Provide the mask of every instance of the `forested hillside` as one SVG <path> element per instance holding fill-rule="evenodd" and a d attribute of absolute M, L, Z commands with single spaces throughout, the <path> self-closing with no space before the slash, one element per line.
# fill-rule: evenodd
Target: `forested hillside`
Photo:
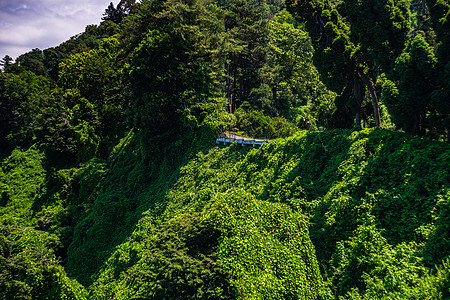
<path fill-rule="evenodd" d="M 30 51 L 13 60 L 9 55 L 1 60 L 0 90 L 0 299 L 450 299 L 450 171 L 449 123 L 450 84 L 449 0 L 405 1 L 363 1 L 143 0 L 121 0 L 106 7 L 101 25 L 89 25 L 84 32 L 54 48 Z M 215 137 L 224 130 L 272 141 L 258 148 L 216 145 Z"/>

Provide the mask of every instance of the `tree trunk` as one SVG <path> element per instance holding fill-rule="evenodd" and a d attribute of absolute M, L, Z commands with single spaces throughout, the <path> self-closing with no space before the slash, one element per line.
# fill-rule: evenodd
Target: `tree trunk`
<path fill-rule="evenodd" d="M 356 101 L 358 107 L 357 110 L 355 118 L 355 126 L 361 126 L 362 106 L 362 98 L 361 85 L 361 81 L 359 77 L 357 76 L 354 77 L 353 88 L 353 96 Z"/>
<path fill-rule="evenodd" d="M 361 122 L 361 119 L 360 112 L 358 111 L 355 116 L 355 126 L 360 126 Z"/>
<path fill-rule="evenodd" d="M 226 97 L 228 100 L 228 109 L 229 113 L 233 113 L 233 82 L 231 77 L 232 75 L 232 69 L 231 65 L 228 65 L 226 68 L 227 72 L 226 76 L 226 80 L 225 91 Z"/>
<path fill-rule="evenodd" d="M 275 84 L 272 88 L 272 92 L 273 102 L 275 105 L 276 107 L 277 103 L 277 85 Z"/>
<path fill-rule="evenodd" d="M 362 72 L 359 72 L 361 77 L 367 86 L 371 95 L 373 106 L 374 115 L 375 123 L 377 127 L 382 127 L 380 115 L 380 112 L 378 99 L 371 80 Z"/>

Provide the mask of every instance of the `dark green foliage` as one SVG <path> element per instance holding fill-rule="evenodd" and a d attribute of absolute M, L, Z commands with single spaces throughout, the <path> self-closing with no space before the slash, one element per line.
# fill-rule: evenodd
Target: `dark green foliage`
<path fill-rule="evenodd" d="M 23 136 L 20 132 L 24 126 L 28 126 L 27 121 L 33 107 L 32 100 L 41 97 L 45 97 L 50 91 L 50 83 L 48 79 L 42 76 L 38 76 L 29 71 L 25 71 L 17 75 L 9 73 L 0 73 L 0 122 L 1 126 L 0 133 L 1 148 L 6 148 L 8 144 L 15 145 L 30 145 L 32 136 Z"/>
<path fill-rule="evenodd" d="M 147 227 L 148 219 L 141 223 L 138 230 L 133 235 L 133 240 L 140 240 L 140 243 L 128 242 L 120 246 L 105 264 L 105 269 L 93 287 L 93 299 L 106 299 L 110 297 L 125 298 L 137 297 L 167 299 L 235 299 L 236 295 L 230 285 L 231 273 L 226 273 L 217 261 L 217 253 L 216 248 L 219 241 L 220 232 L 198 212 L 188 214 L 181 214 L 155 227 Z M 130 287 L 125 290 L 117 290 L 122 283 Z"/>
<path fill-rule="evenodd" d="M 205 6 L 201 1 L 187 2 L 183 3 L 167 1 L 154 14 L 154 20 L 147 26 L 148 30 L 137 49 L 132 61 L 131 80 L 134 100 L 132 114 L 133 125 L 152 134 L 165 131 L 170 129 L 175 130 L 180 126 L 195 128 L 199 126 L 207 114 L 219 109 L 223 101 L 218 93 L 221 87 L 219 80 L 222 74 L 222 70 L 219 46 L 221 42 L 220 31 L 223 25 L 217 16 L 213 6 Z"/>
<path fill-rule="evenodd" d="M 119 11 L 115 8 L 113 3 L 111 2 L 105 11 L 103 16 L 102 19 L 103 20 L 107 21 L 111 21 L 115 23 L 120 23 L 121 19 L 122 21 L 123 16 L 120 11 Z"/>
<path fill-rule="evenodd" d="M 375 62 L 381 66 L 383 70 L 388 71 L 391 63 L 395 60 L 402 51 L 407 38 L 408 31 L 410 30 L 410 10 L 408 1 L 378 0 L 368 0 L 364 1 L 356 0 L 345 0 L 342 4 L 351 27 L 352 33 L 352 39 L 356 42 L 360 43 L 363 49 L 368 49 L 366 53 L 357 55 L 369 56 Z"/>
<path fill-rule="evenodd" d="M 393 79 L 398 83 L 396 84 L 388 80 L 384 83 L 382 97 L 388 108 L 395 124 L 406 131 L 425 134 L 427 129 L 430 135 L 442 133 L 442 129 L 446 127 L 442 122 L 446 120 L 445 112 L 449 106 L 443 98 L 445 90 L 434 91 L 437 84 L 437 67 L 438 61 L 430 46 L 422 36 L 416 36 L 397 59 L 394 65 L 393 74 Z"/>
<path fill-rule="evenodd" d="M 118 7 L 114 7 L 112 1 L 105 11 L 104 15 L 102 19 L 102 20 L 107 21 L 111 21 L 115 23 L 120 23 L 127 15 L 136 13 L 139 5 L 139 1 L 137 4 L 135 0 L 121 0 L 117 6 Z"/>
<path fill-rule="evenodd" d="M 35 75 L 27 70 L 17 75 L 6 73 L 0 74 L 2 94 L 1 103 L 1 122 L 4 127 L 1 138 L 3 141 L 2 145 L 5 149 L 8 145 L 22 146 L 27 147 L 36 142 L 42 149 L 46 151 L 49 158 L 49 162 L 53 165 L 63 166 L 91 158 L 96 152 L 99 142 L 94 129 L 98 124 L 98 116 L 91 103 L 70 91 L 64 94 L 57 90 L 53 92 L 50 88 L 50 83 L 47 78 Z"/>
<path fill-rule="evenodd" d="M 448 100 L 450 97 L 450 48 L 450 21 L 449 19 L 450 5 L 449 1 L 445 0 L 436 1 L 431 0 L 426 2 L 429 8 L 431 22 L 438 38 L 436 54 L 437 52 L 438 64 L 435 73 L 438 77 L 435 89 L 431 94 L 432 118 L 431 127 L 437 127 L 437 131 L 441 133 L 447 133 L 447 141 L 450 141 L 450 116 L 449 118 L 450 105 Z"/>
<path fill-rule="evenodd" d="M 450 235 L 449 237 L 450 229 L 449 231 L 450 201 L 449 192 L 444 190 L 438 197 L 438 201 L 435 209 L 433 212 L 432 217 L 435 221 L 435 225 L 429 228 L 429 239 L 426 245 L 425 249 L 425 258 L 427 263 L 432 264 L 437 264 L 444 259 L 448 259 L 449 254 L 447 252 L 450 246 Z M 446 291 L 450 293 L 450 290 Z"/>
<path fill-rule="evenodd" d="M 398 87 L 402 92 L 396 96 L 395 87 L 393 87 L 391 82 L 387 82 L 385 90 L 384 97 L 395 123 L 399 126 L 410 132 L 418 132 L 426 125 L 426 113 L 430 104 L 430 95 L 432 90 L 431 81 L 433 77 L 434 67 L 436 63 L 436 59 L 430 47 L 421 36 L 417 36 L 405 50 L 405 52 L 396 60 L 394 72 L 396 76 L 399 80 Z"/>
<path fill-rule="evenodd" d="M 32 50 L 32 51 L 25 54 L 19 56 L 16 60 L 16 64 L 23 70 L 30 71 L 36 74 L 37 75 L 46 75 L 47 71 L 44 65 L 44 61 L 45 57 L 42 50 L 36 48 Z"/>
<path fill-rule="evenodd" d="M 0 65 L 3 66 L 3 71 L 6 71 L 7 67 L 8 68 L 11 64 L 12 66 L 13 58 L 8 55 L 4 55 L 6 56 L 0 61 Z"/>
<path fill-rule="evenodd" d="M 450 39 L 449 41 L 450 25 L 449 15 L 450 9 L 450 4 L 448 0 L 426 0 L 430 14 L 431 22 L 433 26 L 439 41 L 438 47 L 438 51 L 442 64 L 445 65 L 449 62 L 450 58 Z"/>
<path fill-rule="evenodd" d="M 355 123 L 359 126 L 363 115 L 364 96 L 368 90 L 373 106 L 373 116 L 376 126 L 381 126 L 378 99 L 373 83 L 378 75 L 380 66 L 385 71 L 389 70 L 390 65 L 403 48 L 406 36 L 410 28 L 409 9 L 405 1 L 370 1 L 343 1 L 335 5 L 332 1 L 326 0 L 319 1 L 287 1 L 287 8 L 300 21 L 306 23 L 306 27 L 314 43 L 315 51 L 315 63 L 327 84 L 331 89 L 341 95 L 339 100 L 346 102 L 351 99 L 350 114 L 346 114 L 343 105 L 339 105 L 339 123 L 347 123 L 356 115 Z"/>
<path fill-rule="evenodd" d="M 231 2 L 230 6 L 226 12 L 224 20 L 225 24 L 225 29 L 230 36 L 231 40 L 231 49 L 228 49 L 229 62 L 227 62 L 226 71 L 227 80 L 225 89 L 228 102 L 228 111 L 233 112 L 241 106 L 246 109 L 254 108 L 259 110 L 268 108 L 271 95 L 269 84 L 270 82 L 270 74 L 273 70 L 273 66 L 269 65 L 269 44 L 270 38 L 269 21 L 266 17 L 267 13 L 263 5 L 259 5 L 256 1 L 237 0 Z"/>

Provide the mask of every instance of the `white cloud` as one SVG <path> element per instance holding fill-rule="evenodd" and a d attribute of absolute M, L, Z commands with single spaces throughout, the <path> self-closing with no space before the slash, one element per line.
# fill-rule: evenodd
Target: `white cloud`
<path fill-rule="evenodd" d="M 86 26 L 92 24 L 99 24 L 103 14 L 110 2 L 118 3 L 118 0 L 44 0 L 0 0 L 0 59 L 9 54 L 14 58 L 35 48 L 45 49 L 56 46 L 73 36 L 84 31 Z"/>

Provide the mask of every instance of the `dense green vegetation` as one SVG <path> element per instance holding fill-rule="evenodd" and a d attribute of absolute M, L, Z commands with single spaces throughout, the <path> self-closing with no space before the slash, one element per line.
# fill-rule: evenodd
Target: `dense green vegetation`
<path fill-rule="evenodd" d="M 13 282 L 37 297 L 51 286 L 52 295 L 64 295 L 100 299 L 129 299 L 133 297 L 168 298 L 334 298 L 377 297 L 413 299 L 441 299 L 449 296 L 449 236 L 448 223 L 450 150 L 447 144 L 431 142 L 384 130 L 300 132 L 290 138 L 277 140 L 258 149 L 213 146 L 212 136 L 186 136 L 162 153 L 157 145 L 148 148 L 150 158 L 145 159 L 142 135 L 130 132 L 113 151 L 107 160 L 92 160 L 75 169 L 60 170 L 49 178 L 42 166 L 43 155 L 33 149 L 23 152 L 15 151 L 2 165 L 2 183 L 19 192 L 8 190 L 3 197 L 7 203 L 2 209 L 2 251 L 8 266 L 2 274 L 3 290 L 11 292 Z M 85 286 L 85 290 L 68 278 L 74 278 Z M 47 257 L 36 265 L 36 255 Z M 27 264 L 35 265 L 35 271 L 26 268 Z"/>
<path fill-rule="evenodd" d="M 52 49 L 35 49 L 14 59 L 7 56 L 1 61 L 0 92 L 0 299 L 446 299 L 450 298 L 450 148 L 448 144 L 450 73 L 448 34 L 449 1 L 346 1 L 160 0 L 123 0 L 106 8 L 101 25 L 88 25 L 85 32 Z M 226 130 L 253 137 L 272 139 L 271 143 L 255 148 L 216 146 L 215 135 Z"/>

